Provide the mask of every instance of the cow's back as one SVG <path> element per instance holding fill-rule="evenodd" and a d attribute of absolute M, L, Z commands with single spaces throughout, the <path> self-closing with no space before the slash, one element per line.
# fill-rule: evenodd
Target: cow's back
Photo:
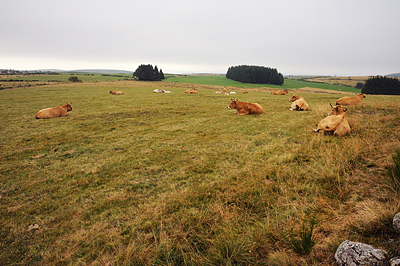
<path fill-rule="evenodd" d="M 257 103 L 253 103 L 236 101 L 236 105 L 235 109 L 239 112 L 237 113 L 241 115 L 254 114 L 262 114 L 262 107 L 261 105 Z"/>
<path fill-rule="evenodd" d="M 333 115 L 326 117 L 319 122 L 318 126 L 318 130 L 320 133 L 333 132 L 333 134 L 339 137 L 340 137 L 347 134 L 351 132 L 351 129 L 346 117 L 345 113 L 343 113 L 339 115 Z"/>
<path fill-rule="evenodd" d="M 53 108 L 48 108 L 40 110 L 35 116 L 36 119 L 44 119 L 53 118 L 57 117 L 62 116 L 62 109 L 59 107 L 55 107 Z"/>
<path fill-rule="evenodd" d="M 72 110 L 72 107 L 68 103 L 64 104 L 64 105 L 56 107 L 43 109 L 38 112 L 35 116 L 36 119 L 46 119 L 59 117 L 63 116 L 67 116 L 67 112 Z"/>
<path fill-rule="evenodd" d="M 255 107 L 254 110 L 255 111 L 251 113 L 253 114 L 261 114 L 263 111 L 263 109 L 261 105 L 257 103 L 253 103 L 253 105 L 252 103 L 253 107 Z"/>
<path fill-rule="evenodd" d="M 293 110 L 306 111 L 310 108 L 309 107 L 307 103 L 304 99 L 304 98 L 300 97 L 302 98 L 298 98 L 300 99 L 294 101 L 291 105 L 291 109 Z"/>
<path fill-rule="evenodd" d="M 339 99 L 336 101 L 336 105 L 357 105 L 363 102 L 362 101 L 362 100 L 365 96 L 362 94 L 357 95 L 352 97 L 343 97 Z"/>

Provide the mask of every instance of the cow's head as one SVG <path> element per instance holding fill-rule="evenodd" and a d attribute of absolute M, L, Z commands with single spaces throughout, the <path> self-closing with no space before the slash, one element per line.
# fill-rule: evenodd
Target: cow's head
<path fill-rule="evenodd" d="M 293 95 L 293 96 L 289 98 L 289 101 L 293 102 L 299 99 L 301 97 L 299 96 L 298 96 L 294 94 Z"/>
<path fill-rule="evenodd" d="M 234 109 L 235 109 L 237 105 L 236 100 L 232 99 L 231 98 L 231 102 L 227 107 L 229 110 Z"/>
<path fill-rule="evenodd" d="M 72 106 L 68 103 L 66 103 L 67 109 L 67 111 L 72 111 Z"/>
<path fill-rule="evenodd" d="M 329 105 L 332 107 L 332 111 L 328 114 L 328 116 L 335 115 L 339 115 L 347 111 L 347 108 L 344 108 L 340 105 L 333 106 L 332 104 Z"/>
<path fill-rule="evenodd" d="M 366 97 L 363 93 L 359 93 L 361 94 L 358 94 L 358 96 L 362 96 L 362 98 L 366 98 Z"/>

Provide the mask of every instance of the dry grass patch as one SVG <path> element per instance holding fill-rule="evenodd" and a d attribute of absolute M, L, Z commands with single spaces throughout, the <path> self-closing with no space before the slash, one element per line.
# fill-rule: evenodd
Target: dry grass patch
<path fill-rule="evenodd" d="M 262 115 L 241 117 L 226 109 L 231 99 L 213 93 L 214 87 L 198 87 L 198 95 L 185 95 L 186 85 L 163 82 L 122 81 L 60 85 L 0 91 L 0 107 L 8 112 L 1 113 L 0 158 L 0 238 L 0 260 L 8 264 L 35 265 L 69 264 L 160 265 L 334 265 L 333 255 L 337 246 L 345 239 L 368 242 L 392 250 L 394 244 L 387 241 L 391 234 L 386 219 L 398 211 L 397 196 L 387 189 L 387 166 L 392 160 L 391 156 L 400 145 L 400 105 L 396 96 L 367 96 L 362 106 L 349 108 L 347 113 L 352 130 L 351 134 L 342 138 L 312 134 L 312 130 L 330 110 L 329 104 L 338 98 L 337 94 L 302 91 L 312 110 L 305 112 L 291 112 L 288 97 L 277 97 L 256 89 L 247 95 L 237 95 L 237 99 L 260 103 L 265 108 Z M 33 115 L 40 109 L 66 100 L 73 102 L 69 117 L 37 121 Z M 312 218 L 317 222 L 311 234 L 316 243 L 306 252 L 299 252 L 284 238 L 293 232 L 294 243 L 302 237 L 303 223 L 307 229 Z M 109 95 L 108 91 L 115 88 L 124 91 L 124 96 Z M 153 94 L 155 88 L 167 88 L 172 94 Z M 38 225 L 37 229 L 28 230 L 33 225 Z"/>

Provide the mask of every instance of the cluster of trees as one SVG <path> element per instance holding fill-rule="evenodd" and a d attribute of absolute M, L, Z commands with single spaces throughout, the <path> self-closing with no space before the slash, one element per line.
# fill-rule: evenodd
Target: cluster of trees
<path fill-rule="evenodd" d="M 79 77 L 73 76 L 72 76 L 68 78 L 68 81 L 73 82 L 81 82 L 83 81 L 77 78 Z"/>
<path fill-rule="evenodd" d="M 391 95 L 400 95 L 400 80 L 396 78 L 385 77 L 381 76 L 375 76 L 377 77 L 372 77 L 368 79 L 365 83 L 363 88 L 362 89 L 362 93 L 369 94 Z"/>
<path fill-rule="evenodd" d="M 226 78 L 245 83 L 266 84 L 283 85 L 284 81 L 283 75 L 276 70 L 278 69 L 259 66 L 238 65 L 240 66 L 233 66 L 229 68 L 226 74 Z"/>
<path fill-rule="evenodd" d="M 142 64 L 137 68 L 133 74 L 133 77 L 137 77 L 139 80 L 146 81 L 159 81 L 163 79 L 165 79 L 165 78 L 161 68 L 159 71 L 157 66 L 153 67 L 151 64 L 147 64 L 147 65 Z"/>

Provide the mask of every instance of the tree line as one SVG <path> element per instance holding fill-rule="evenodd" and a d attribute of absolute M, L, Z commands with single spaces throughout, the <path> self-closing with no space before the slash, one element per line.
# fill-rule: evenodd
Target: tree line
<path fill-rule="evenodd" d="M 161 81 L 162 79 L 166 79 L 161 68 L 159 71 L 157 66 L 154 67 L 150 64 L 145 65 L 144 63 L 137 68 L 133 74 L 133 77 L 137 77 L 139 80 L 146 81 Z"/>
<path fill-rule="evenodd" d="M 283 85 L 284 81 L 283 75 L 276 70 L 278 69 L 273 68 L 258 66 L 241 65 L 229 67 L 226 76 L 229 79 L 245 83 L 266 84 Z"/>
<path fill-rule="evenodd" d="M 400 80 L 396 78 L 385 77 L 381 76 L 376 76 L 368 79 L 365 83 L 363 88 L 362 89 L 362 93 L 367 94 L 393 95 L 400 95 Z"/>

